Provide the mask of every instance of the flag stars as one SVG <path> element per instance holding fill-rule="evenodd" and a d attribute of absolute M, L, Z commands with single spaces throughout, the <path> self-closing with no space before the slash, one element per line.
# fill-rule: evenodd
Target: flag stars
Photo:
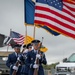
<path fill-rule="evenodd" d="M 60 4 L 62 3 L 61 1 Z"/>
<path fill-rule="evenodd" d="M 51 4 L 53 3 L 52 1 Z"/>
<path fill-rule="evenodd" d="M 46 0 L 43 1 L 46 2 Z"/>
<path fill-rule="evenodd" d="M 59 4 L 58 2 L 57 4 Z"/>
<path fill-rule="evenodd" d="M 46 1 L 49 2 L 49 0 Z"/>
<path fill-rule="evenodd" d="M 54 0 L 53 2 L 55 2 Z"/>
<path fill-rule="evenodd" d="M 48 2 L 51 0 L 46 0 Z"/>
<path fill-rule="evenodd" d="M 63 5 L 61 0 L 46 0 L 46 3 L 51 6 L 53 6 L 53 7 L 58 9 L 61 10 L 62 10 L 62 7 Z"/>
<path fill-rule="evenodd" d="M 46 0 L 47 2 L 51 2 L 51 0 Z"/>
<path fill-rule="evenodd" d="M 60 5 L 59 7 L 61 7 Z"/>
<path fill-rule="evenodd" d="M 56 3 L 55 6 L 57 5 Z"/>
<path fill-rule="evenodd" d="M 47 2 L 47 0 L 43 0 L 43 2 Z"/>

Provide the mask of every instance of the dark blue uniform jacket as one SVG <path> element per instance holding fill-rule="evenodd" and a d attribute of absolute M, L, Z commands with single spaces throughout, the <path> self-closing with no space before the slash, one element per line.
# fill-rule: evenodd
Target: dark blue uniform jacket
<path fill-rule="evenodd" d="M 28 65 L 30 69 L 29 70 L 29 75 L 33 75 L 34 71 L 33 65 L 35 64 L 36 54 L 33 49 L 32 51 L 28 52 L 26 61 L 26 65 Z M 44 70 L 42 64 L 45 64 L 46 66 L 47 62 L 45 56 L 45 54 L 44 53 L 40 51 L 41 56 L 42 55 L 40 60 L 39 58 L 39 66 L 38 75 L 44 75 Z"/>
<path fill-rule="evenodd" d="M 28 74 L 29 70 L 29 66 L 26 65 L 27 53 L 23 53 L 20 57 L 20 61 L 23 63 L 21 71 L 22 74 Z"/>
<path fill-rule="evenodd" d="M 10 69 L 10 75 L 12 75 L 13 71 L 13 67 L 15 64 L 17 60 L 17 57 L 14 51 L 12 54 L 9 54 L 8 59 L 6 62 L 7 67 L 11 68 Z M 19 67 L 17 74 L 18 75 L 20 75 L 20 71 L 21 67 Z"/>

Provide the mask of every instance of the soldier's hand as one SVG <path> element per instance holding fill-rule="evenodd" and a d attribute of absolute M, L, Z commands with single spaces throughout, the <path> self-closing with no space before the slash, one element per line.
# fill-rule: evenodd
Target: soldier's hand
<path fill-rule="evenodd" d="M 22 53 L 28 53 L 28 49 L 27 49 Z"/>
<path fill-rule="evenodd" d="M 37 58 L 41 59 L 41 55 L 39 54 L 37 54 L 36 57 Z"/>
<path fill-rule="evenodd" d="M 34 63 L 33 68 L 38 68 L 39 67 L 36 63 L 35 65 Z"/>
<path fill-rule="evenodd" d="M 17 66 L 13 66 L 13 69 L 17 71 L 18 71 L 18 67 Z"/>

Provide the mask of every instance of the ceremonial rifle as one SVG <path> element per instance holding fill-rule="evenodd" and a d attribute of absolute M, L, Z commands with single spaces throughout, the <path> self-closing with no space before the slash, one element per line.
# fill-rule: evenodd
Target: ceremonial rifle
<path fill-rule="evenodd" d="M 17 68 L 20 62 L 18 60 L 15 65 Z M 16 75 L 17 71 L 15 69 L 12 74 L 12 75 Z"/>
<path fill-rule="evenodd" d="M 20 63 L 22 66 L 22 64 L 18 59 L 15 64 L 16 67 L 19 67 Z M 14 69 L 12 75 L 16 75 L 17 73 L 16 69 L 15 71 Z"/>
<path fill-rule="evenodd" d="M 38 71 L 39 67 L 34 69 L 34 74 L 32 75 L 38 75 Z M 40 54 L 40 49 L 42 45 L 43 41 L 43 36 L 42 38 L 42 42 L 40 43 L 40 47 L 38 51 L 38 54 Z M 36 64 L 39 66 L 39 58 L 36 58 L 35 63 Z"/>
<path fill-rule="evenodd" d="M 34 70 L 34 74 L 32 75 L 38 75 L 38 68 L 35 68 Z M 39 67 L 39 58 L 36 58 L 36 62 L 35 65 L 36 63 Z M 40 50 L 39 49 L 38 54 L 40 54 Z"/>

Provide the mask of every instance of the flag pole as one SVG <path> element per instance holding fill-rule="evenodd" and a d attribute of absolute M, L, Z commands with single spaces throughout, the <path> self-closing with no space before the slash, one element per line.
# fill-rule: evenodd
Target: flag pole
<path fill-rule="evenodd" d="M 27 46 L 27 24 L 25 24 L 25 42 Z"/>
<path fill-rule="evenodd" d="M 44 37 L 42 37 L 42 42 L 43 44 Z"/>
<path fill-rule="evenodd" d="M 9 43 L 7 47 L 7 53 L 9 48 Z M 10 37 L 12 29 L 10 29 L 10 33 L 9 37 Z"/>
<path fill-rule="evenodd" d="M 33 37 L 35 40 L 35 31 L 36 27 L 34 23 L 34 26 Z"/>

